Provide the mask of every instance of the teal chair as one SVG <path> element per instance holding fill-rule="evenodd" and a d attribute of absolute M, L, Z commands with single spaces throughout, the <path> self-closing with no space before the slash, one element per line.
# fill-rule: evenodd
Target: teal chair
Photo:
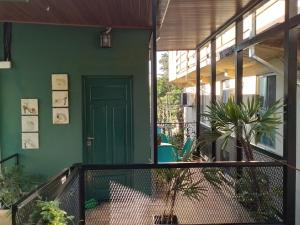
<path fill-rule="evenodd" d="M 162 133 L 162 128 L 158 127 L 157 128 L 157 133 L 158 135 Z"/>
<path fill-rule="evenodd" d="M 177 154 L 176 148 L 173 146 L 158 146 L 158 163 L 164 163 L 173 162 L 177 162 L 178 155 Z"/>
<path fill-rule="evenodd" d="M 162 133 L 158 134 L 158 135 L 160 138 L 161 142 L 165 143 L 169 143 L 169 138 L 167 137 L 168 136 Z"/>
<path fill-rule="evenodd" d="M 192 148 L 193 142 L 193 140 L 192 139 L 188 137 L 183 147 L 182 151 L 182 155 L 184 156 L 190 152 Z"/>
<path fill-rule="evenodd" d="M 191 138 L 187 138 L 187 139 L 183 147 L 182 152 L 182 156 L 178 156 L 178 161 L 182 161 L 184 157 L 188 154 L 189 154 L 192 149 L 193 141 Z"/>

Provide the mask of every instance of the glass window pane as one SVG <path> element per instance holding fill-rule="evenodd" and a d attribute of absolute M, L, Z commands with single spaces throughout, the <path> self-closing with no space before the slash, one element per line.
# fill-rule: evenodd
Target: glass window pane
<path fill-rule="evenodd" d="M 211 103 L 211 44 L 209 43 L 200 49 L 200 112 L 202 114 L 208 111 L 208 107 Z M 200 125 L 200 133 L 202 133 L 206 132 L 210 130 L 210 125 L 209 121 L 205 118 L 201 116 Z M 211 145 L 208 145 L 201 149 L 202 154 L 211 157 L 211 149 L 212 149 Z M 202 51 L 203 54 L 201 54 Z"/>
<path fill-rule="evenodd" d="M 220 54 L 216 63 L 216 101 L 223 102 L 227 102 L 229 98 L 235 98 L 235 59 L 233 51 L 227 51 L 226 54 Z M 216 160 L 223 161 L 227 161 L 236 160 L 235 140 L 233 136 L 228 142 L 228 144 L 224 150 L 222 150 L 222 145 L 223 141 L 219 139 L 216 143 Z"/>
<path fill-rule="evenodd" d="M 200 50 L 200 68 L 202 68 L 210 64 L 211 64 L 211 47 L 210 43 L 208 44 L 202 48 Z"/>
<path fill-rule="evenodd" d="M 249 38 L 253 36 L 252 32 L 253 24 L 252 22 L 253 18 L 253 14 L 251 14 L 247 16 L 243 19 L 243 39 L 245 39 Z"/>
<path fill-rule="evenodd" d="M 223 51 L 235 45 L 235 24 L 234 24 L 232 25 L 219 35 L 217 36 L 216 41 L 216 53 L 217 57 L 216 60 L 218 61 L 221 57 L 220 55 L 225 52 Z"/>
<path fill-rule="evenodd" d="M 200 49 L 200 99 L 200 113 L 202 114 L 208 110 L 207 106 L 209 106 L 211 102 L 211 46 L 209 42 L 207 45 Z M 209 121 L 202 117 L 201 118 L 201 124 L 205 127 L 210 127 Z"/>
<path fill-rule="evenodd" d="M 267 110 L 276 100 L 283 99 L 284 77 L 284 63 L 283 59 L 284 55 L 283 42 L 283 34 L 280 33 L 273 38 L 257 44 L 243 51 L 243 88 L 242 92 L 243 96 L 243 101 L 246 102 L 256 96 L 261 102 L 262 110 Z M 283 141 L 282 137 L 283 131 L 283 125 L 279 125 L 278 131 L 281 135 L 272 134 L 271 137 L 263 136 L 258 140 L 252 139 L 252 144 L 260 148 L 271 152 L 281 156 L 283 153 Z M 281 111 L 280 116 L 283 121 L 283 115 Z"/>
<path fill-rule="evenodd" d="M 276 24 L 284 22 L 285 8 L 285 0 L 271 0 L 256 10 L 256 34 L 257 34 Z"/>

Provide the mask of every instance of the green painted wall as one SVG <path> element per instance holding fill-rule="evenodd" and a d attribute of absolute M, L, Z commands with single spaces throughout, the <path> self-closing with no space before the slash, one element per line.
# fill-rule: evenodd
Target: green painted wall
<path fill-rule="evenodd" d="M 49 175 L 53 175 L 62 169 L 82 160 L 82 98 L 81 75 L 133 75 L 134 115 L 134 163 L 148 162 L 150 157 L 149 136 L 149 97 L 148 74 L 148 51 L 149 31 L 141 30 L 113 30 L 113 49 L 100 49 L 99 44 L 99 29 L 93 28 L 81 28 L 56 26 L 13 24 L 12 58 L 13 68 L 9 70 L 0 70 L 0 143 L 3 156 L 8 156 L 16 152 L 21 153 L 21 161 L 29 172 L 37 172 Z M 20 98 L 39 98 L 39 106 L 40 150 L 21 150 Z M 69 73 L 70 92 L 70 125 L 52 125 L 51 94 L 51 73 Z M 2 24 L 0 24 L 0 37 L 2 37 Z M 0 47 L 2 51 L 2 42 Z"/>

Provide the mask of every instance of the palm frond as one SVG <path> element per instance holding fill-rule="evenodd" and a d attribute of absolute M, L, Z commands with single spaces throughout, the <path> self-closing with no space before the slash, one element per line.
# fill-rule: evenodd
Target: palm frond
<path fill-rule="evenodd" d="M 235 135 L 238 138 L 242 139 L 247 143 L 251 143 L 254 139 L 256 142 L 260 140 L 262 136 L 272 139 L 279 134 L 278 129 L 279 125 L 282 124 L 282 112 L 280 112 L 283 107 L 282 100 L 279 100 L 266 109 L 263 108 L 260 99 L 254 96 L 254 97 L 248 99 L 244 102 L 240 104 L 236 104 L 233 98 L 231 98 L 225 103 L 218 101 L 206 107 L 209 109 L 203 114 L 201 116 L 208 120 L 213 130 L 204 135 L 215 137 L 214 141 L 218 139 L 222 141 L 221 149 L 225 149 L 230 138 Z"/>

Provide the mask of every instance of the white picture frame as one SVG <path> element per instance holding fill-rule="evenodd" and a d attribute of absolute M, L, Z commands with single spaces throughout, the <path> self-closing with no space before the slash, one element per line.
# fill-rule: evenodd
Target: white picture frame
<path fill-rule="evenodd" d="M 22 132 L 37 132 L 39 131 L 38 116 L 22 116 L 21 118 Z"/>
<path fill-rule="evenodd" d="M 69 124 L 69 108 L 54 108 L 52 109 L 53 113 L 53 124 Z"/>
<path fill-rule="evenodd" d="M 39 133 L 22 133 L 22 149 L 39 149 Z"/>
<path fill-rule="evenodd" d="M 21 115 L 38 115 L 38 99 L 21 99 Z"/>
<path fill-rule="evenodd" d="M 68 74 L 52 74 L 52 90 L 68 90 Z"/>
<path fill-rule="evenodd" d="M 68 91 L 52 91 L 52 107 L 67 107 L 69 106 L 69 102 Z"/>

